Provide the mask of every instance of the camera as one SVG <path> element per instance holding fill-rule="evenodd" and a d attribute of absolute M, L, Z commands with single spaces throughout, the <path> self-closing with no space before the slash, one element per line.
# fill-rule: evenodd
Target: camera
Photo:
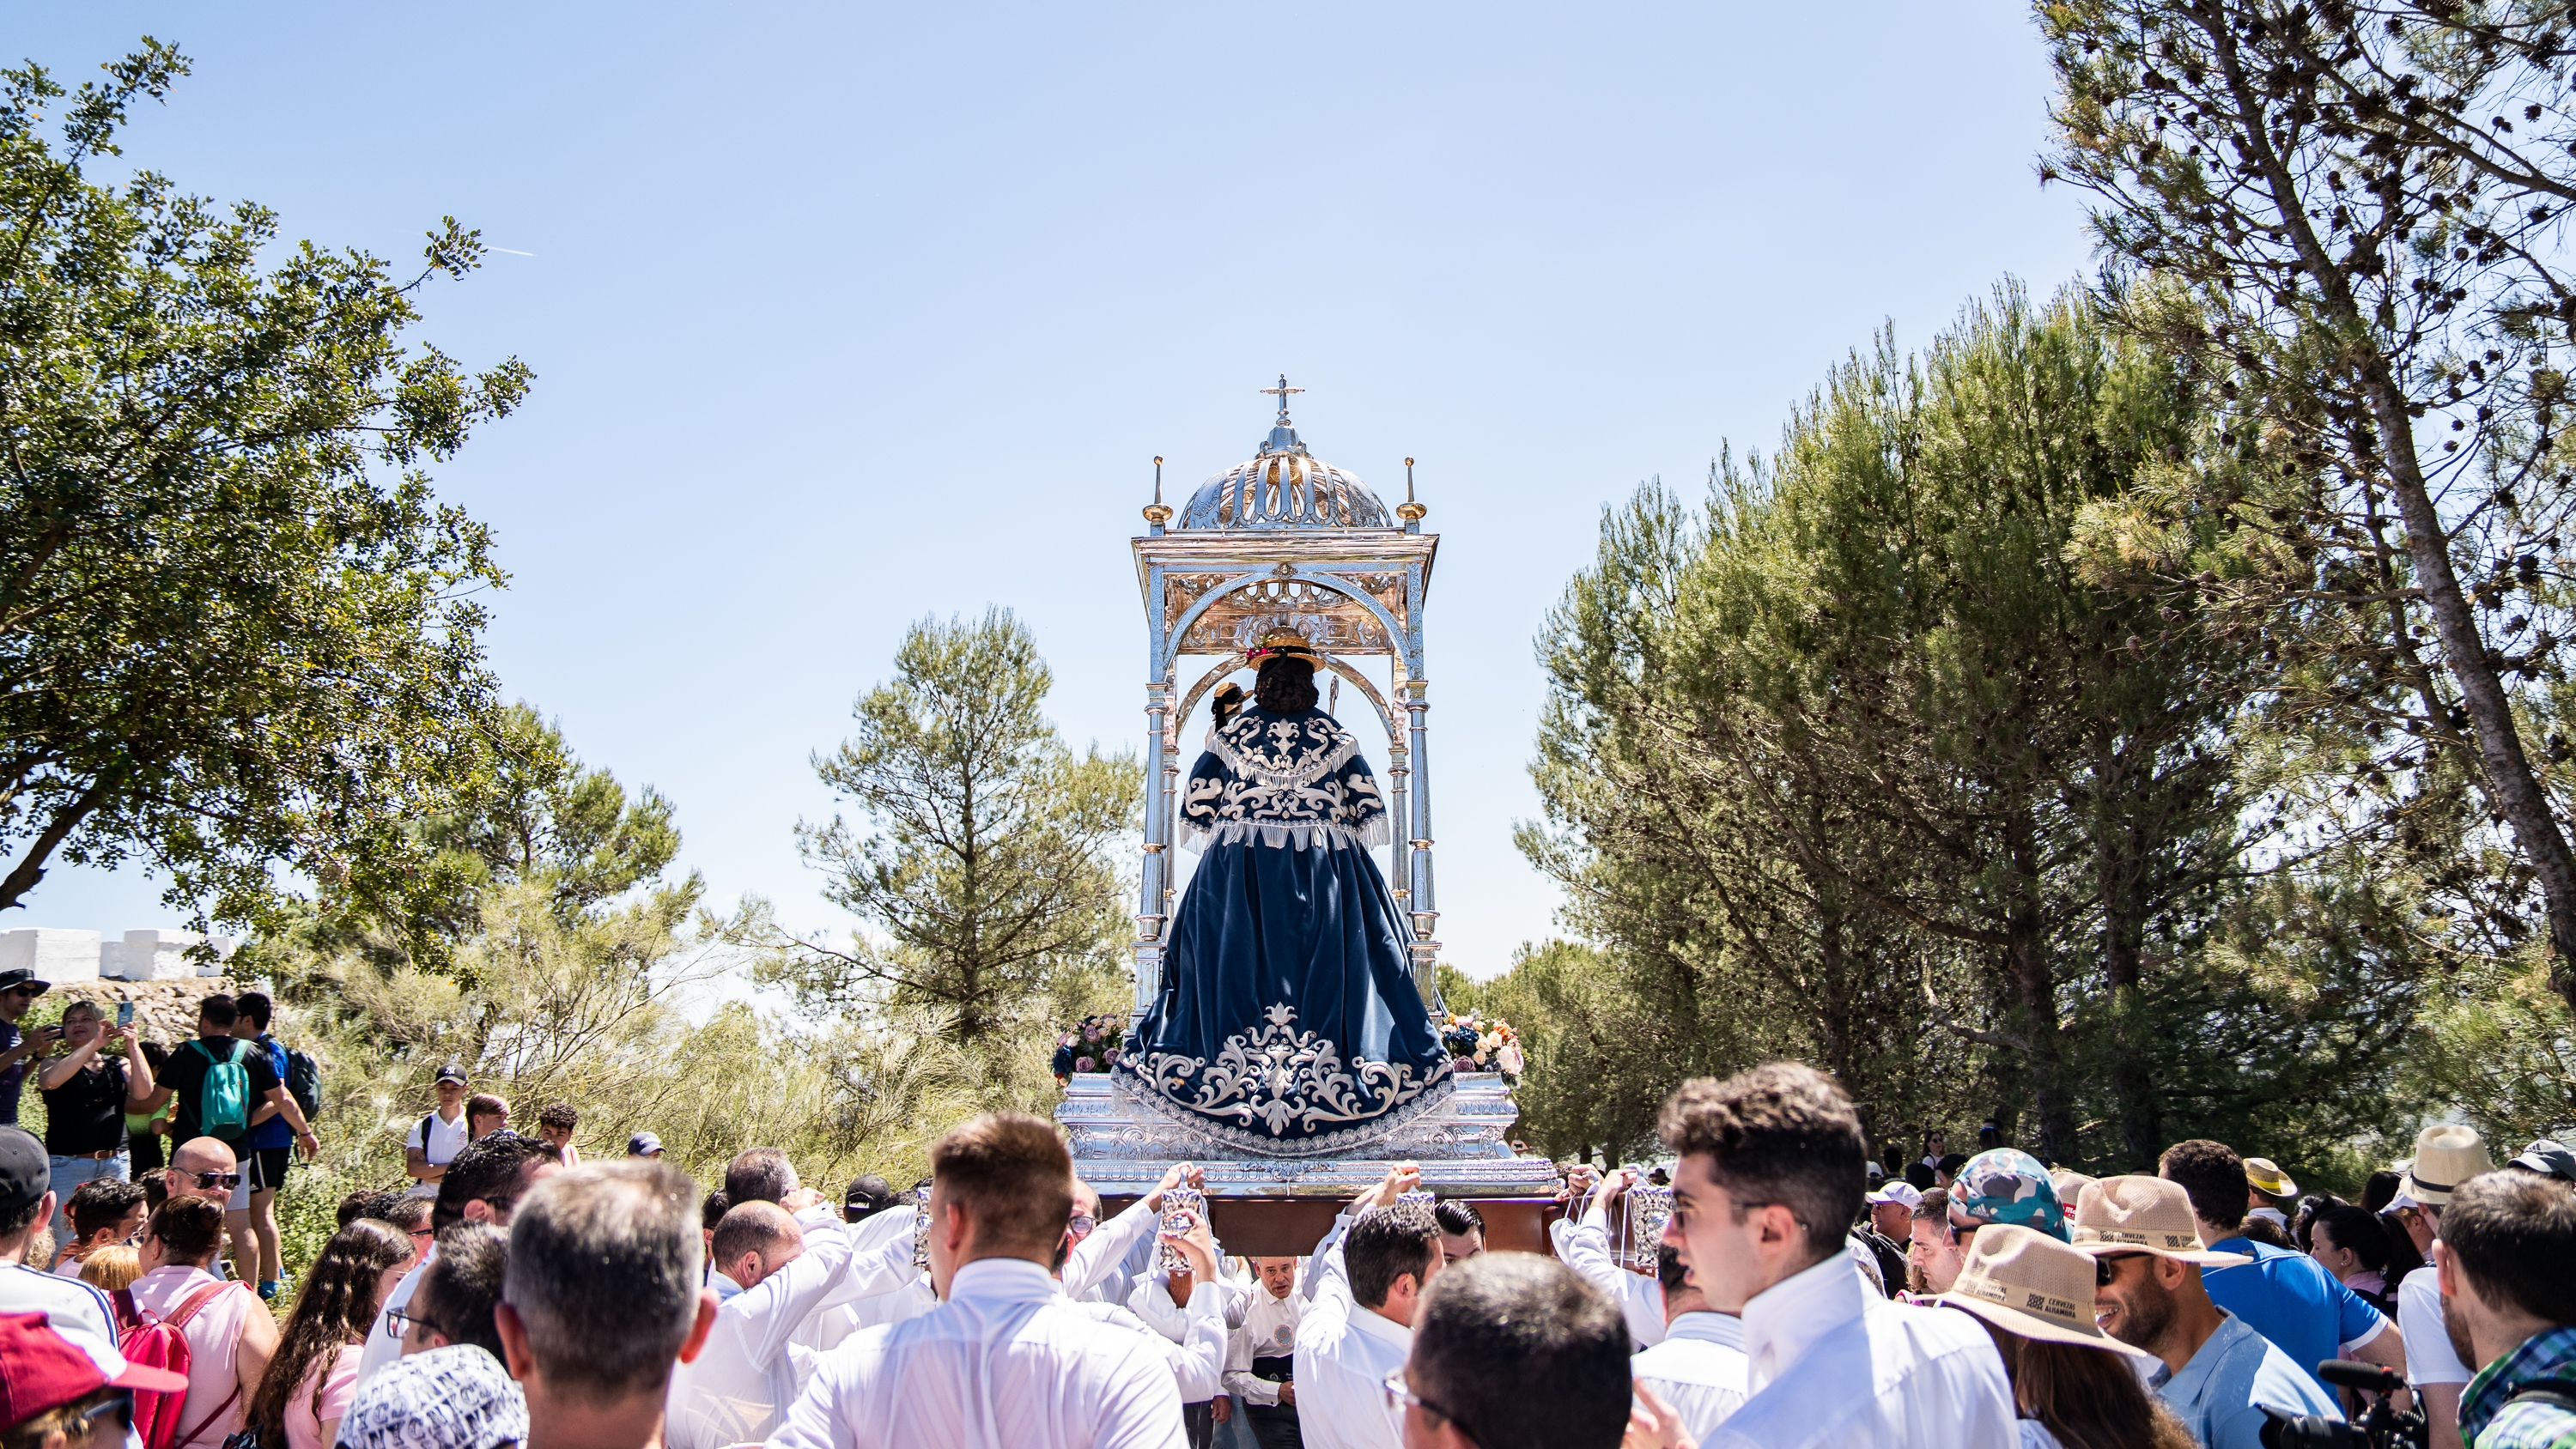
<path fill-rule="evenodd" d="M 2424 1449 L 2429 1443 L 2428 1422 L 2421 1412 L 2400 1413 L 2391 1409 L 2388 1394 L 2405 1386 L 2401 1374 L 2379 1366 L 2347 1360 L 2330 1360 L 2318 1365 L 2318 1375 L 2333 1385 L 2377 1394 L 2360 1425 L 2327 1416 L 2289 1414 L 2267 1405 L 2260 1405 L 2267 1419 L 2258 1436 L 2265 1449 Z"/>

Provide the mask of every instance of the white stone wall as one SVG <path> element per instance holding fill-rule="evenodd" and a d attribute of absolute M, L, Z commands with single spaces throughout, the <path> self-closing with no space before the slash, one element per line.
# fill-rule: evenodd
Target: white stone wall
<path fill-rule="evenodd" d="M 221 976 L 238 943 L 237 938 L 166 929 L 130 930 L 119 940 L 103 940 L 100 932 L 55 928 L 24 928 L 0 932 L 0 970 L 23 968 L 32 970 L 38 978 L 58 985 L 93 980 L 165 981 Z M 212 945 L 217 960 L 202 965 L 186 956 L 189 949 L 203 941 Z"/>

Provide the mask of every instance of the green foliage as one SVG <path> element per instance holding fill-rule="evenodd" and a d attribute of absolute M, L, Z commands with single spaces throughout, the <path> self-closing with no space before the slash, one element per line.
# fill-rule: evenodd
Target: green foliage
<path fill-rule="evenodd" d="M 427 276 L 471 271 L 482 248 L 451 219 L 430 237 L 422 274 L 400 282 L 372 255 L 281 243 L 274 214 L 248 202 L 223 209 L 146 170 L 118 187 L 87 179 L 135 103 L 164 96 L 187 65 L 172 48 L 151 41 L 70 96 L 57 145 L 47 134 L 47 108 L 67 94 L 40 66 L 0 72 L 0 466 L 0 834 L 15 859 L 0 883 L 0 910 L 23 900 L 55 858 L 104 868 L 136 857 L 167 874 L 170 900 L 237 923 L 262 919 L 279 896 L 271 868 L 282 865 L 337 890 L 400 894 L 421 868 L 426 847 L 404 827 L 481 770 L 477 724 L 491 705 L 477 594 L 502 582 L 483 526 L 433 499 L 425 464 L 453 456 L 474 425 L 518 405 L 529 375 L 515 360 L 471 377 L 441 352 L 402 345 Z"/>
<path fill-rule="evenodd" d="M 2324 833 L 2385 840 L 2437 926 L 2419 945 L 2465 971 L 2549 937 L 2545 962 L 2562 997 L 2576 999 L 2576 854 L 2569 841 L 2573 752 L 2561 736 L 2567 641 L 2576 636 L 2566 585 L 2576 466 L 2559 426 L 2576 311 L 2564 274 L 2564 209 L 2576 196 L 2564 6 L 2413 1 L 2284 5 L 2268 0 L 2051 0 L 2035 7 L 2058 73 L 2057 140 L 2041 171 L 2089 193 L 2109 300 L 2131 333 L 2153 342 L 2213 395 L 2214 450 L 2230 466 L 2173 470 L 2102 506 L 2083 532 L 2090 570 L 2141 592 L 2194 602 L 2181 627 L 2228 635 L 2275 667 L 2266 723 L 2329 758 L 2349 805 Z"/>
<path fill-rule="evenodd" d="M 2260 654 L 2217 633 L 2164 628 L 2189 603 L 2100 587 L 2078 575 L 2075 530 L 2088 509 L 2179 467 L 2219 471 L 2204 393 L 2167 358 L 2123 338 L 2078 294 L 2038 307 L 2009 287 L 1912 360 L 1886 342 L 1837 371 L 1791 422 L 1775 462 L 1721 463 L 1696 515 L 1654 485 L 1605 521 L 1599 561 L 1571 584 L 1540 645 L 1552 684 L 1534 771 L 1552 822 L 1522 831 L 1524 850 L 1568 888 L 1568 920 L 1603 945 L 1590 961 L 1551 947 L 1483 991 L 1528 994 L 1533 1130 L 1619 1147 L 1644 1135 L 1659 1086 L 1780 1056 L 1805 1056 L 1841 1076 L 1882 1140 L 1992 1115 L 2057 1159 L 2128 1170 L 2190 1131 L 2218 1130 L 2289 1153 L 2277 1133 L 2336 1139 L 2381 1128 L 2391 1099 L 2354 1100 L 2348 1084 L 2395 1049 L 2421 988 L 2408 960 L 2378 945 L 2386 904 L 2344 877 L 2352 861 L 2289 851 L 2256 802 L 2290 775 L 2242 757 L 2238 710 L 2265 677 Z M 1656 1065 L 1655 1081 L 1626 1087 L 1620 1052 Z"/>
<path fill-rule="evenodd" d="M 832 875 L 825 895 L 869 925 L 842 949 L 768 930 L 761 978 L 788 985 L 809 1010 L 826 1016 L 881 1003 L 945 1012 L 960 1044 L 1034 1031 L 1030 1021 L 1061 1021 L 1115 1007 L 1116 952 L 1128 929 L 1112 847 L 1139 824 L 1143 777 L 1132 755 L 1071 754 L 1040 711 L 1053 679 L 1024 626 L 998 608 L 977 622 L 921 620 L 909 631 L 895 658 L 896 675 L 856 701 L 857 732 L 815 766 L 823 781 L 858 806 L 863 819 L 799 827 L 805 857 Z"/>

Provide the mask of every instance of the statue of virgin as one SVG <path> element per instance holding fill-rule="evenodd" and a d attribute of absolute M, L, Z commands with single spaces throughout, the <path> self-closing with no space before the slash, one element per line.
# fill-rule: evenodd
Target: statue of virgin
<path fill-rule="evenodd" d="M 1318 1155 L 1373 1140 L 1447 1093 L 1450 1066 L 1412 979 L 1409 927 L 1369 849 L 1391 839 L 1387 804 L 1352 734 L 1317 705 L 1315 652 L 1302 636 L 1281 633 L 1246 654 L 1258 677 L 1250 706 L 1219 714 L 1185 787 L 1179 812 L 1184 844 L 1202 852 L 1168 932 L 1159 996 L 1120 1066 L 1146 1107 L 1240 1147 L 1266 1155 Z"/>

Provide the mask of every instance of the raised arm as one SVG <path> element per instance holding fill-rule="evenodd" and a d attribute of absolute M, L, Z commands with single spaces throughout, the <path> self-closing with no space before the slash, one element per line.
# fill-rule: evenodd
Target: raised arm
<path fill-rule="evenodd" d="M 67 1054 L 43 1061 L 36 1074 L 39 1086 L 48 1091 L 61 1087 L 98 1055 L 105 1038 L 103 1033 L 76 1045 Z"/>
<path fill-rule="evenodd" d="M 1620 1304 L 1634 1336 L 1649 1346 L 1664 1337 L 1664 1303 L 1660 1281 L 1627 1271 L 1618 1264 L 1610 1252 L 1608 1230 L 1609 1216 L 1624 1204 L 1627 1190 L 1633 1185 L 1634 1171 L 1623 1169 L 1607 1175 L 1602 1191 L 1592 1199 L 1580 1222 L 1558 1225 L 1553 1240 L 1565 1264 L 1603 1295 Z"/>
<path fill-rule="evenodd" d="M 1156 1226 L 1164 1191 L 1186 1184 L 1196 1187 L 1204 1182 L 1204 1174 L 1191 1163 L 1176 1163 L 1169 1167 L 1156 1187 L 1116 1216 L 1098 1226 L 1069 1254 L 1060 1278 L 1067 1297 L 1079 1298 L 1104 1280 Z"/>

